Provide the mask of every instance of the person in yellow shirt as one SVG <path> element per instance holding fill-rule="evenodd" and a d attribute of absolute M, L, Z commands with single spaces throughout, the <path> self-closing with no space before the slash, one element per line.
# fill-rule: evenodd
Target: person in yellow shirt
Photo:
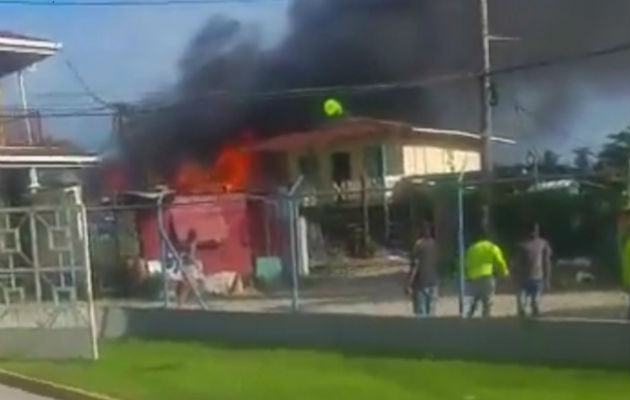
<path fill-rule="evenodd" d="M 619 242 L 621 254 L 620 253 L 622 283 L 625 290 L 630 292 L 630 206 L 622 211 L 620 222 L 620 242 Z M 630 319 L 630 308 L 629 306 L 628 319 Z"/>
<path fill-rule="evenodd" d="M 630 289 L 630 238 L 626 238 L 624 245 L 623 244 L 621 259 L 622 257 L 622 280 L 623 284 L 626 289 Z"/>
<path fill-rule="evenodd" d="M 622 280 L 624 287 L 624 289 L 630 293 L 630 237 L 627 237 L 624 244 L 622 248 L 622 256 L 621 254 L 622 262 Z M 629 306 L 628 315 L 627 317 L 630 321 L 630 308 Z"/>
<path fill-rule="evenodd" d="M 499 247 L 489 239 L 489 235 L 484 232 L 479 239 L 468 248 L 465 259 L 465 270 L 467 283 L 468 305 L 466 312 L 468 318 L 473 318 L 480 302 L 482 306 L 482 317 L 488 317 L 491 315 L 492 305 L 492 301 L 495 291 L 496 284 L 495 277 L 503 277 L 509 275 L 509 270 L 502 251 Z"/>

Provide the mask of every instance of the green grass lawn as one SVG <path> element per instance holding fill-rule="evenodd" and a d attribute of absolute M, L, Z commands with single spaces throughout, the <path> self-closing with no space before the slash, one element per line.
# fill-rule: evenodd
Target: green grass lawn
<path fill-rule="evenodd" d="M 98 392 L 126 400 L 335 400 L 383 400 L 387 399 L 408 400 L 564 400 L 589 399 L 628 400 L 628 371 L 610 371 L 590 369 L 565 369 L 485 363 L 438 361 L 348 354 L 329 351 L 274 349 L 233 348 L 192 343 L 128 341 L 106 343 L 102 349 L 102 359 L 96 363 L 81 361 L 55 362 L 36 361 L 0 361 L 1 368 Z"/>

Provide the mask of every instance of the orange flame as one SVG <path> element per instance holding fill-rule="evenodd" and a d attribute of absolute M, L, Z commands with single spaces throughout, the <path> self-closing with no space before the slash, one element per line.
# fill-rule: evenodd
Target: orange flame
<path fill-rule="evenodd" d="M 216 158 L 210 166 L 205 166 L 200 163 L 193 161 L 184 162 L 179 168 L 175 176 L 173 184 L 174 189 L 181 193 L 195 194 L 225 192 L 240 191 L 246 189 L 248 183 L 253 157 L 251 153 L 246 147 L 250 140 L 246 137 L 240 139 L 234 143 L 228 144 L 224 146 L 220 149 Z"/>

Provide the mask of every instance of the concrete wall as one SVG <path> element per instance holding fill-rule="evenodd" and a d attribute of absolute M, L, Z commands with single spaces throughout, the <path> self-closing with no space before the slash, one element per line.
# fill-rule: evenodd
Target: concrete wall
<path fill-rule="evenodd" d="M 66 328 L 54 329 L 32 328 L 0 328 L 0 358 L 20 358 L 53 359 L 91 358 L 92 354 L 92 350 L 89 330 L 86 328 Z"/>
<path fill-rule="evenodd" d="M 320 347 L 352 351 L 374 351 L 387 354 L 422 355 L 443 358 L 502 361 L 520 363 L 603 366 L 608 367 L 630 367 L 630 325 L 624 322 L 570 321 L 522 321 L 514 319 L 472 320 L 448 319 L 423 320 L 410 318 L 312 314 L 262 314 L 108 308 L 103 316 L 102 335 L 106 338 L 133 337 L 159 339 L 212 341 L 241 345 L 257 345 L 291 347 Z"/>

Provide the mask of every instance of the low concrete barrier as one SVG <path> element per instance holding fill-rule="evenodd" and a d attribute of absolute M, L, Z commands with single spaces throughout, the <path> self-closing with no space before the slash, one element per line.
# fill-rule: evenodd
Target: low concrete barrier
<path fill-rule="evenodd" d="M 496 319 L 481 320 L 441 319 L 420 319 L 400 317 L 381 317 L 329 314 L 300 314 L 238 313 L 150 309 L 110 308 L 103 311 L 101 333 L 104 338 L 134 337 L 151 339 L 196 340 L 241 345 L 259 345 L 285 347 L 322 347 L 350 351 L 373 352 L 471 360 L 487 360 L 520 363 L 597 366 L 618 368 L 630 366 L 630 324 L 622 321 L 587 321 Z"/>
<path fill-rule="evenodd" d="M 58 328 L 54 329 L 36 328 L 0 328 L 0 358 L 36 358 L 47 359 L 80 358 L 90 358 L 92 355 L 92 350 L 89 328 Z"/>

